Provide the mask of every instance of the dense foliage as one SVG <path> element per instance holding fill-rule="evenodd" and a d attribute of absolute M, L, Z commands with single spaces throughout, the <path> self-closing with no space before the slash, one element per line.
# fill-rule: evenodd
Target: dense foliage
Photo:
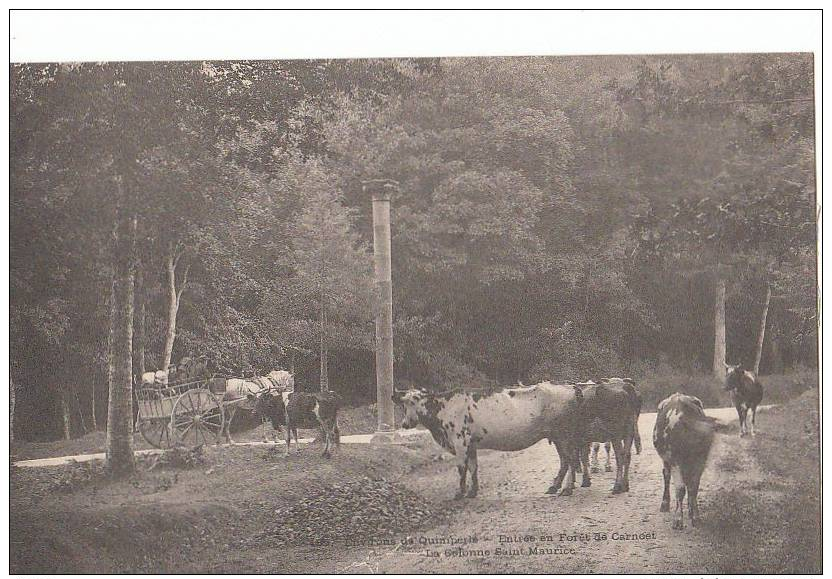
<path fill-rule="evenodd" d="M 772 288 L 761 367 L 764 373 L 817 362 L 813 62 L 808 54 L 686 57 L 593 57 L 332 61 L 14 65 L 11 71 L 11 375 L 15 386 L 18 433 L 27 437 L 57 437 L 68 414 L 72 433 L 100 424 L 107 397 L 109 329 L 119 210 L 136 214 L 136 333 L 141 319 L 143 339 L 134 341 L 150 370 L 162 365 L 171 324 L 170 297 L 178 292 L 172 359 L 205 352 L 228 374 L 294 366 L 302 388 L 318 387 L 322 328 L 329 357 L 329 386 L 356 401 L 374 397 L 371 206 L 361 181 L 389 177 L 401 185 L 393 201 L 393 263 L 396 375 L 399 384 L 446 386 L 611 375 L 709 371 L 714 349 L 714 279 L 726 280 L 727 359 L 753 363 L 766 287 Z M 176 264 L 172 295 L 169 264 Z"/>

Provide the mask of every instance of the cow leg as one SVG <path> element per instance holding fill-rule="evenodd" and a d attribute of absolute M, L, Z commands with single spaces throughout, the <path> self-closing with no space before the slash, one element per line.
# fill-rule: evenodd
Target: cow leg
<path fill-rule="evenodd" d="M 742 429 L 743 435 L 747 436 L 749 431 L 748 426 L 748 419 L 747 421 L 748 413 L 748 407 L 744 404 L 742 408 Z"/>
<path fill-rule="evenodd" d="M 327 457 L 331 456 L 330 448 L 334 435 L 335 427 L 333 422 L 329 420 L 323 420 L 321 424 L 322 428 L 324 432 L 325 439 L 325 443 L 324 456 Z"/>
<path fill-rule="evenodd" d="M 610 440 L 604 443 L 606 455 L 605 472 L 612 472 L 611 459 L 611 445 Z M 618 461 L 618 456 L 616 453 L 616 461 Z"/>
<path fill-rule="evenodd" d="M 454 498 L 459 499 L 464 498 L 466 494 L 466 487 L 467 465 L 467 456 L 465 456 L 462 461 L 462 464 L 457 466 L 459 477 L 459 489 L 457 493 Z"/>
<path fill-rule="evenodd" d="M 594 441 L 591 445 L 590 471 L 593 473 L 598 473 L 600 470 L 598 464 L 598 455 L 600 447 L 600 443 Z"/>
<path fill-rule="evenodd" d="M 623 489 L 625 492 L 629 492 L 629 472 L 632 453 L 632 448 L 634 437 L 631 435 L 624 439 L 622 446 L 623 470 Z"/>
<path fill-rule="evenodd" d="M 559 459 L 560 464 L 558 473 L 550 486 L 546 491 L 546 494 L 556 494 L 560 489 L 564 478 L 568 469 L 568 458 L 564 451 L 562 446 L 557 442 L 552 442 L 555 446 Z"/>
<path fill-rule="evenodd" d="M 263 444 L 264 443 L 268 442 L 267 431 L 267 424 L 268 418 L 264 416 L 261 416 L 262 440 Z"/>
<path fill-rule="evenodd" d="M 580 466 L 579 454 L 580 450 L 571 445 L 564 455 L 568 460 L 568 468 L 564 487 L 560 492 L 560 496 L 569 496 L 573 494 L 575 485 L 576 471 Z"/>
<path fill-rule="evenodd" d="M 471 444 L 468 448 L 467 456 L 466 457 L 467 467 L 470 473 L 471 482 L 471 486 L 467 493 L 467 498 L 473 498 L 477 496 L 478 492 L 478 467 L 477 450 L 475 442 Z"/>
<path fill-rule="evenodd" d="M 288 458 L 290 453 L 290 446 L 291 442 L 292 430 L 291 424 L 287 422 L 286 427 L 285 441 L 286 443 L 285 448 L 284 457 Z M 296 437 L 296 447 L 297 445 L 297 439 Z"/>
<path fill-rule="evenodd" d="M 746 432 L 746 423 L 745 425 L 747 411 L 744 404 L 739 404 L 736 408 L 738 415 L 740 427 L 740 437 L 745 436 Z"/>
<path fill-rule="evenodd" d="M 236 415 L 237 407 L 232 405 L 229 412 L 229 417 L 224 426 L 224 432 L 227 445 L 228 444 L 235 444 L 230 435 L 231 425 L 233 420 Z"/>
<path fill-rule="evenodd" d="M 582 471 L 582 479 L 581 488 L 587 488 L 591 486 L 589 463 L 590 444 L 586 444 L 581 447 L 579 459 Z"/>
<path fill-rule="evenodd" d="M 334 428 L 333 432 L 334 436 L 334 440 L 336 445 L 336 447 L 340 449 L 340 432 L 337 421 L 336 417 L 334 424 Z"/>
<path fill-rule="evenodd" d="M 664 482 L 663 496 L 660 508 L 660 512 L 669 512 L 670 502 L 670 493 L 671 471 L 671 467 L 668 462 L 664 461 L 662 470 Z"/>
<path fill-rule="evenodd" d="M 642 444 L 640 434 L 638 428 L 638 418 L 634 422 L 634 437 L 633 437 L 636 453 L 640 455 L 642 450 Z"/>
<path fill-rule="evenodd" d="M 757 408 L 758 407 L 754 406 L 751 409 L 751 434 L 752 436 L 756 436 L 756 412 Z"/>
<path fill-rule="evenodd" d="M 698 492 L 701 475 L 701 469 L 697 469 L 698 472 L 694 472 L 686 473 L 687 477 L 688 507 L 690 521 L 692 526 L 698 526 L 699 521 L 698 498 Z"/>
<path fill-rule="evenodd" d="M 618 494 L 625 491 L 623 477 L 623 465 L 624 461 L 623 456 L 622 442 L 621 439 L 615 439 L 611 442 L 616 460 L 616 469 L 615 482 L 611 492 L 614 494 Z"/>
<path fill-rule="evenodd" d="M 330 433 L 328 428 L 324 427 L 323 429 L 324 441 L 324 449 L 322 455 L 324 458 L 328 458 L 331 456 L 330 451 Z"/>
<path fill-rule="evenodd" d="M 686 486 L 679 467 L 673 467 L 673 477 L 675 485 L 676 503 L 676 508 L 674 517 L 673 528 L 676 529 L 683 529 L 684 527 L 683 517 L 684 509 L 684 500 L 686 492 Z"/>

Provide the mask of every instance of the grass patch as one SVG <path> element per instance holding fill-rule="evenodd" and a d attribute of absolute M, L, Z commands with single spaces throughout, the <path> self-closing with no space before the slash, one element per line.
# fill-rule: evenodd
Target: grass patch
<path fill-rule="evenodd" d="M 765 480 L 747 481 L 742 476 L 742 469 L 731 466 L 736 463 L 729 454 L 716 465 L 723 471 L 738 474 L 731 483 L 735 486 L 715 496 L 712 510 L 715 515 L 705 520 L 706 529 L 714 543 L 707 572 L 747 574 L 755 573 L 776 574 L 820 573 L 821 569 L 820 479 L 818 445 L 818 390 L 808 390 L 796 399 L 764 414 L 764 421 L 760 421 L 761 434 L 749 441 L 749 448 L 742 450 L 752 456 L 765 475 Z"/>

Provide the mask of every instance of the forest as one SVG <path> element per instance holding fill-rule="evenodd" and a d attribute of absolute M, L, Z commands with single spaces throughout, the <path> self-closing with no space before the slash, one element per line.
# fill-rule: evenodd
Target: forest
<path fill-rule="evenodd" d="M 188 356 L 207 355 L 219 372 L 234 376 L 291 367 L 301 389 L 317 390 L 325 366 L 329 387 L 356 405 L 375 398 L 371 201 L 361 184 L 372 179 L 394 179 L 399 185 L 392 199 L 395 384 L 445 388 L 613 376 L 712 375 L 726 359 L 767 374 L 817 366 L 818 341 L 813 58 L 808 54 L 735 55 L 11 64 L 10 134 L 10 384 L 15 436 L 33 441 L 78 436 L 116 417 L 136 376 Z"/>

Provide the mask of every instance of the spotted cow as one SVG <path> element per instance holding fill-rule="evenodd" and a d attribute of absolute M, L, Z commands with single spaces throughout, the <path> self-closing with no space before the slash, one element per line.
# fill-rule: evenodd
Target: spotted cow
<path fill-rule="evenodd" d="M 426 427 L 439 445 L 456 456 L 459 479 L 459 490 L 455 498 L 476 497 L 479 488 L 477 453 L 478 449 L 491 449 L 503 451 L 523 450 L 544 439 L 555 442 L 569 458 L 567 482 L 561 494 L 570 495 L 574 487 L 575 470 L 580 466 L 577 462 L 579 389 L 573 385 L 562 385 L 545 382 L 527 387 L 506 388 L 488 393 L 456 391 L 436 393 L 415 389 L 394 393 L 393 400 L 404 408 L 403 428 L 413 428 L 419 425 Z M 467 489 L 466 478 L 470 471 L 471 486 Z"/>
<path fill-rule="evenodd" d="M 660 511 L 667 512 L 670 506 L 670 482 L 674 482 L 676 498 L 676 506 L 673 529 L 684 529 L 683 512 L 685 495 L 688 495 L 688 507 L 691 524 L 696 526 L 699 520 L 698 495 L 700 481 L 714 437 L 714 425 L 712 420 L 705 415 L 702 403 L 698 398 L 679 393 L 674 393 L 659 404 L 653 435 L 653 444 L 663 463 L 664 488 Z"/>
<path fill-rule="evenodd" d="M 725 389 L 730 392 L 732 402 L 737 410 L 740 426 L 740 437 L 748 435 L 747 418 L 748 411 L 751 410 L 751 425 L 750 432 L 751 436 L 756 436 L 756 412 L 763 396 L 763 387 L 753 372 L 744 369 L 742 364 L 734 366 L 726 364 L 726 382 Z"/>

